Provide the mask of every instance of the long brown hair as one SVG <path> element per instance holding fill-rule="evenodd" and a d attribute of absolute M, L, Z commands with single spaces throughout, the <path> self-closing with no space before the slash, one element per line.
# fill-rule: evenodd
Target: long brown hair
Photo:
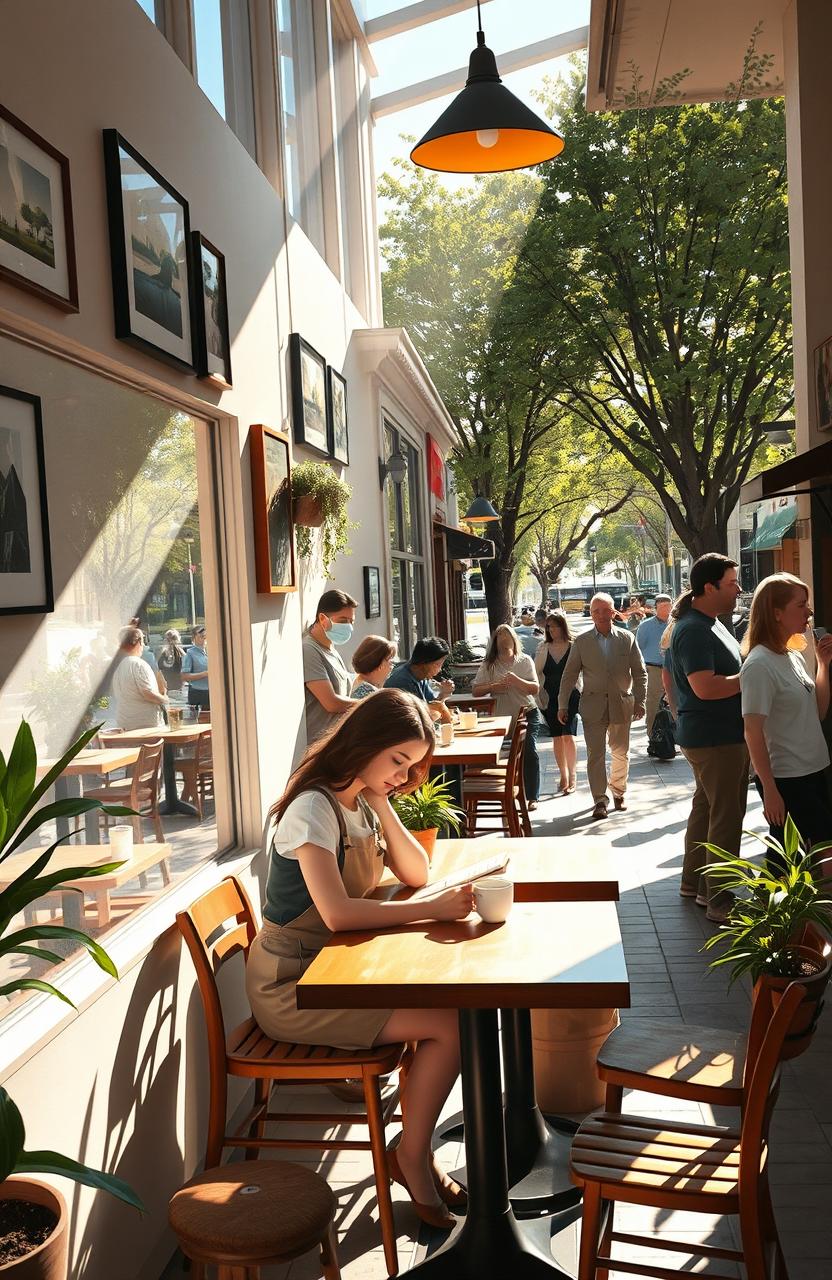
<path fill-rule="evenodd" d="M 335 728 L 312 745 L 291 777 L 281 798 L 272 806 L 269 816 L 279 821 L 291 802 L 303 791 L 320 787 L 338 791 L 350 786 L 372 759 L 384 751 L 407 741 L 422 739 L 426 745 L 425 757 L 410 768 L 407 781 L 399 790 L 404 793 L 414 790 L 427 776 L 435 745 L 435 732 L 426 704 L 405 691 L 391 688 L 379 690 L 375 695 L 359 703 L 338 722 Z"/>
<path fill-rule="evenodd" d="M 498 656 L 498 638 L 501 632 L 508 632 L 512 639 L 514 647 L 514 654 L 515 658 L 521 654 L 522 650 L 519 639 L 512 627 L 507 624 L 499 624 L 492 633 L 489 642 L 484 661 L 488 667 L 493 667 L 497 660 Z"/>
<path fill-rule="evenodd" d="M 808 600 L 809 589 L 807 584 L 791 573 L 782 572 L 768 576 L 759 583 L 752 598 L 748 626 L 741 645 L 741 652 L 746 656 L 756 645 L 762 645 L 777 653 L 783 653 L 786 649 L 775 615 L 775 610 L 782 610 L 787 606 L 798 589 L 806 591 Z"/>
<path fill-rule="evenodd" d="M 548 613 L 545 621 L 544 638 L 547 643 L 555 642 L 550 638 L 550 627 L 553 623 L 560 629 L 562 641 L 566 643 L 571 643 L 574 638 L 566 614 L 560 610 L 555 610 Z"/>

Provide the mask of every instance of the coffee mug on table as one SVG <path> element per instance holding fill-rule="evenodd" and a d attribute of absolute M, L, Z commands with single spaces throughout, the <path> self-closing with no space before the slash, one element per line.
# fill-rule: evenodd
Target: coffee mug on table
<path fill-rule="evenodd" d="M 485 923 L 502 923 L 508 918 L 513 902 L 513 882 L 505 877 L 490 876 L 473 883 L 475 909 Z"/>
<path fill-rule="evenodd" d="M 113 857 L 126 860 L 132 856 L 133 850 L 133 830 L 130 824 L 114 824 L 109 831 L 109 844 Z"/>
<path fill-rule="evenodd" d="M 470 730 L 476 728 L 478 720 L 478 714 L 476 710 L 465 710 L 460 712 L 459 718 L 460 720 L 460 728 L 464 730 Z"/>
<path fill-rule="evenodd" d="M 453 743 L 454 737 L 454 728 L 453 723 L 443 722 L 440 727 L 439 735 L 441 745 L 445 746 L 449 746 Z"/>

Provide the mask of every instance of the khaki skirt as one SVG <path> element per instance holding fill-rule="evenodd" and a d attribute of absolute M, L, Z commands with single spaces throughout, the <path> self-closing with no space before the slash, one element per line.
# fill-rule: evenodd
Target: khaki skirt
<path fill-rule="evenodd" d="M 393 1010 L 380 1009 L 298 1009 L 296 997 L 297 982 L 319 951 L 303 947 L 298 938 L 282 926 L 264 922 L 251 947 L 246 968 L 246 988 L 253 1016 L 262 1030 L 272 1039 L 299 1043 L 330 1046 L 346 1050 L 363 1049 L 374 1046 Z"/>

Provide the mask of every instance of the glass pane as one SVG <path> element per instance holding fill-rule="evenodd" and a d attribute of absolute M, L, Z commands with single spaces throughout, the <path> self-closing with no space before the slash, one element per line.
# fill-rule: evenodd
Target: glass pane
<path fill-rule="evenodd" d="M 399 524 L 397 511 L 398 503 L 396 491 L 397 487 L 389 478 L 385 480 L 386 499 L 388 518 L 388 529 L 391 549 L 401 549 L 399 541 Z M 389 459 L 395 447 L 396 435 L 389 425 L 385 424 L 384 430 L 385 450 L 385 459 Z"/>
<path fill-rule="evenodd" d="M 156 0 L 136 0 L 144 12 L 151 21 L 158 25 L 160 25 L 157 21 L 156 4 Z"/>
<path fill-rule="evenodd" d="M 394 558 L 392 562 L 392 573 L 391 596 L 393 608 L 393 639 L 397 645 L 399 658 L 403 660 L 409 656 L 410 648 L 404 603 L 403 562 Z"/>
<path fill-rule="evenodd" d="M 421 550 L 421 542 L 419 516 L 420 512 L 420 472 L 421 456 L 410 443 L 403 442 L 403 448 L 408 464 L 406 481 L 401 485 L 403 518 L 402 529 L 402 548 L 412 554 L 419 554 Z"/>
<path fill-rule="evenodd" d="M 194 32 L 197 82 L 222 117 L 226 119 L 226 101 L 224 77 L 222 20 L 220 0 L 193 0 Z"/>
<path fill-rule="evenodd" d="M 280 85 L 285 148 L 285 197 L 291 214 L 301 225 L 320 253 L 324 253 L 323 195 L 321 171 L 321 154 L 317 96 L 318 76 L 312 6 L 305 0 L 276 0 L 280 70 Z"/>
<path fill-rule="evenodd" d="M 408 623 L 410 634 L 414 642 L 423 633 L 422 626 L 423 613 L 422 606 L 422 570 L 420 565 L 408 561 L 407 566 L 408 571 L 407 580 Z"/>
<path fill-rule="evenodd" d="M 211 699 L 220 695 L 223 658 L 219 620 L 206 614 L 202 552 L 210 536 L 199 495 L 197 457 L 210 449 L 208 424 L 154 398 L 42 353 L 0 338 L 0 384 L 37 392 L 41 399 L 55 606 L 51 614 L 6 618 L 0 656 L 0 748 L 7 754 L 23 717 L 33 729 L 40 766 L 62 754 L 87 727 L 102 726 L 91 750 L 43 798 L 82 794 L 135 808 L 149 816 L 127 823 L 124 837 L 134 845 L 116 858 L 107 849 L 113 826 L 94 812 L 78 820 L 46 821 L 0 869 L 0 883 L 30 866 L 34 854 L 71 830 L 73 839 L 54 854 L 49 870 L 125 858 L 126 868 L 106 880 L 81 882 L 85 892 L 58 891 L 26 908 L 25 920 L 65 922 L 99 937 L 233 838 L 226 777 L 214 774 L 211 740 L 222 732 L 225 717 Z M 28 955 L 0 964 L 0 986 L 12 976 L 44 978 L 48 963 Z M 23 457 L 22 493 L 37 493 L 36 464 Z M 179 720 L 183 724 L 176 740 L 163 737 Z M 126 631 L 136 618 L 139 630 L 131 646 Z M 205 668 L 210 661 L 208 681 L 188 681 Z M 0 391 L 0 420 L 8 404 Z M 207 641 L 199 635 L 198 626 L 207 626 Z M 152 753 L 161 735 L 165 746 Z"/>

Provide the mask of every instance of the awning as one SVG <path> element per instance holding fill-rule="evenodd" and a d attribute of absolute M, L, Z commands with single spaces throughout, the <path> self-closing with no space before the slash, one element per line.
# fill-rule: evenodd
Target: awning
<path fill-rule="evenodd" d="M 828 441 L 756 475 L 742 486 L 740 496 L 741 505 L 772 497 L 803 492 L 809 493 L 832 488 L 832 441 Z"/>
<path fill-rule="evenodd" d="M 461 529 L 434 522 L 433 529 L 443 534 L 445 540 L 447 560 L 489 560 L 495 558 L 495 550 L 493 541 L 477 537 Z"/>
<path fill-rule="evenodd" d="M 792 534 L 797 515 L 794 503 L 789 504 L 768 515 L 758 524 L 756 534 L 748 543 L 746 549 L 757 551 L 770 550 L 780 546 L 783 541 Z"/>

